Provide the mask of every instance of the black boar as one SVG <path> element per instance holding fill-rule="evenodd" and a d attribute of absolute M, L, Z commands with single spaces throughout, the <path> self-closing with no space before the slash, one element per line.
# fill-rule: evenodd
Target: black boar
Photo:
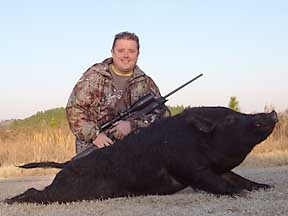
<path fill-rule="evenodd" d="M 53 202 L 68 202 L 82 200 L 102 199 L 125 196 L 150 195 L 156 194 L 161 195 L 174 193 L 189 186 L 197 190 L 202 190 L 215 194 L 234 195 L 245 189 L 250 191 L 254 189 L 270 187 L 269 185 L 257 183 L 244 178 L 231 171 L 242 162 L 255 145 L 266 139 L 272 131 L 277 121 L 277 112 L 253 114 L 243 114 L 224 107 L 199 107 L 187 109 L 181 114 L 163 119 L 140 131 L 136 134 L 131 135 L 109 147 L 96 150 L 84 157 L 63 163 L 51 165 L 62 169 L 56 176 L 52 183 L 42 191 L 32 188 L 21 194 L 6 200 L 7 203 L 22 202 L 48 203 Z"/>

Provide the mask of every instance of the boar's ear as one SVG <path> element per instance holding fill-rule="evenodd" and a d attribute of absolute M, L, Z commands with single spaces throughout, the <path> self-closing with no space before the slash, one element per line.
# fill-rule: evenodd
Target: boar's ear
<path fill-rule="evenodd" d="M 190 125 L 194 126 L 195 127 L 200 131 L 205 133 L 209 133 L 212 132 L 215 127 L 215 125 L 211 120 L 204 118 L 206 117 L 195 115 L 190 115 L 186 117 L 186 122 Z"/>

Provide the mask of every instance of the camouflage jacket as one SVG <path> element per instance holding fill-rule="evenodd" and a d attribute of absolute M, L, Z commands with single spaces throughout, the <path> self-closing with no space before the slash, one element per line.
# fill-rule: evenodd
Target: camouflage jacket
<path fill-rule="evenodd" d="M 99 126 L 110 120 L 117 115 L 115 107 L 118 99 L 114 94 L 116 90 L 109 67 L 112 62 L 112 58 L 108 58 L 101 63 L 97 63 L 89 68 L 78 81 L 73 90 L 68 101 L 66 109 L 67 119 L 74 135 L 82 141 L 87 142 L 94 140 L 99 133 Z M 136 65 L 133 75 L 128 82 L 128 86 L 122 97 L 127 108 L 141 97 L 151 92 L 159 97 L 160 94 L 159 89 L 150 77 L 144 74 L 144 72 Z M 146 115 L 140 119 L 132 119 L 134 118 L 127 119 L 130 121 L 133 131 L 140 127 L 144 127 L 165 115 L 166 111 L 166 107 L 165 106 L 156 109 L 150 114 Z"/>

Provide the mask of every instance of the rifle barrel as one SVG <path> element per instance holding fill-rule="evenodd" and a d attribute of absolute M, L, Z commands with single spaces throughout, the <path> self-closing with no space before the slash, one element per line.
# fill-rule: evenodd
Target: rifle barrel
<path fill-rule="evenodd" d="M 169 96 L 173 94 L 187 85 L 199 78 L 203 75 L 202 73 L 200 74 L 194 78 L 182 85 L 171 92 L 164 96 L 165 99 L 169 97 Z"/>

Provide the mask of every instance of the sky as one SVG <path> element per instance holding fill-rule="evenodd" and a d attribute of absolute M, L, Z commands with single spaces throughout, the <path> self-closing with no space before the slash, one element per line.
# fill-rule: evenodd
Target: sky
<path fill-rule="evenodd" d="M 138 64 L 157 83 L 163 96 L 202 72 L 203 76 L 169 98 L 167 105 L 202 106 L 228 106 L 230 96 L 236 96 L 241 111 L 247 113 L 264 111 L 265 105 L 272 106 L 278 111 L 287 110 L 288 106 L 288 1 L 248 0 L 235 1 L 227 0 L 204 0 L 200 1 L 192 0 L 153 0 L 123 0 L 119 1 L 59 0 L 40 1 L 32 0 L 7 1 L 1 0 L 0 13 L 0 120 L 29 117 L 37 112 L 59 107 L 65 107 L 72 89 L 80 77 L 90 66 L 111 56 L 111 47 L 115 34 L 124 31 L 136 32 L 140 39 L 140 53 Z"/>

